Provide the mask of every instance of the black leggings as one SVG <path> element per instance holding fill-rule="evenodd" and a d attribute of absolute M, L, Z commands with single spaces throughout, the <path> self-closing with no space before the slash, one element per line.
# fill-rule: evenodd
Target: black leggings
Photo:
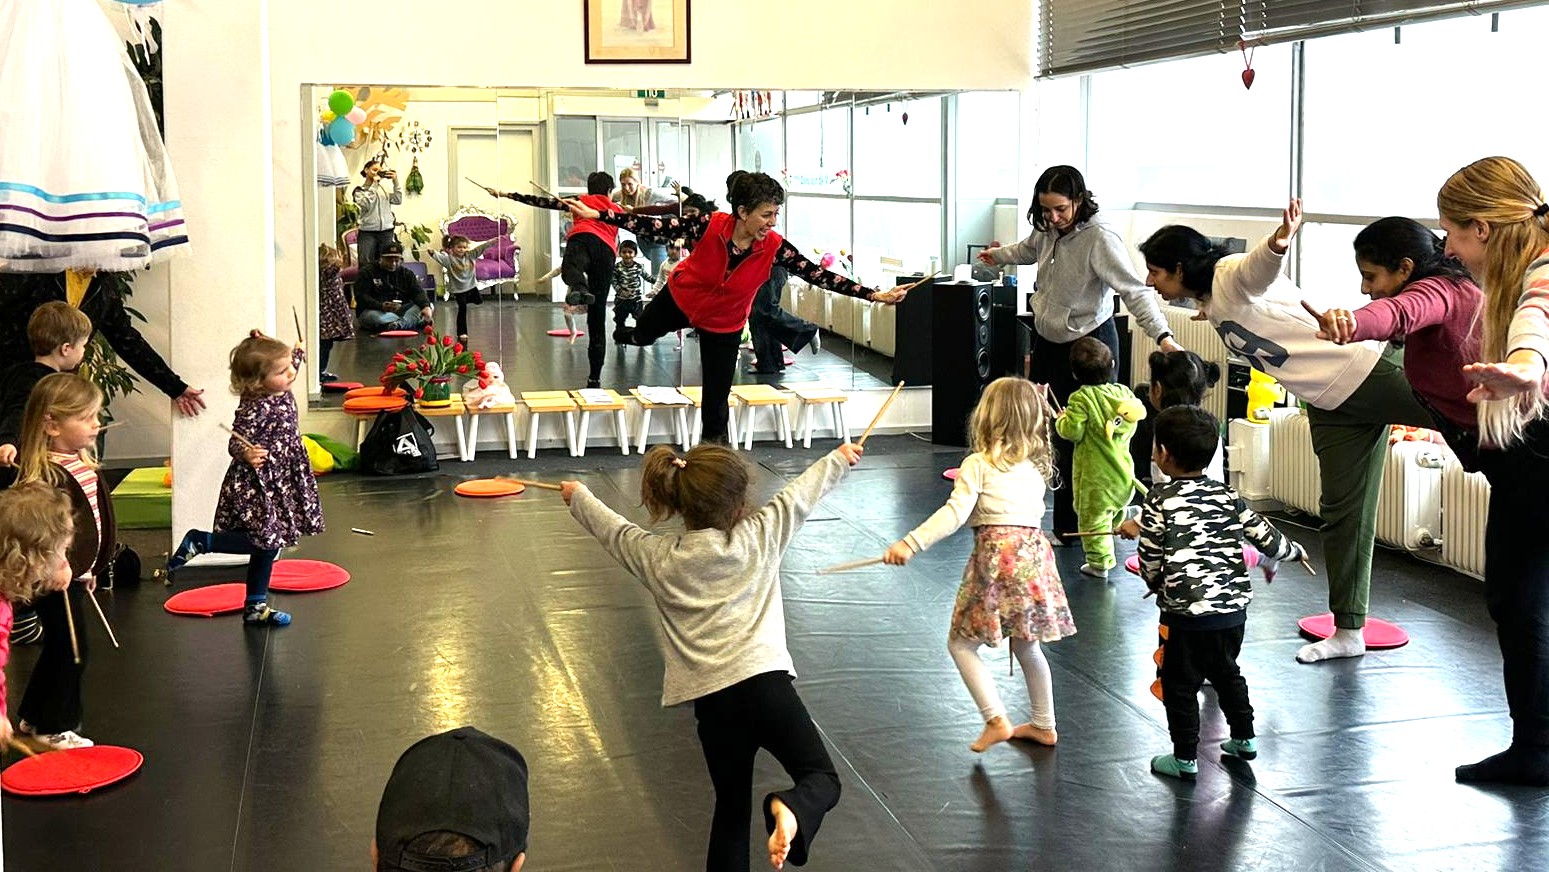
<path fill-rule="evenodd" d="M 1248 687 L 1236 662 L 1244 636 L 1244 624 L 1216 630 L 1193 630 L 1162 626 L 1161 659 L 1158 672 L 1175 757 L 1182 760 L 1196 760 L 1200 723 L 1199 693 L 1204 680 L 1209 680 L 1215 690 L 1219 704 L 1234 739 L 1254 739 L 1253 710 L 1249 700 Z"/>
<path fill-rule="evenodd" d="M 698 328 L 702 367 L 702 441 L 723 443 L 727 441 L 729 412 L 728 400 L 736 369 L 741 330 L 719 334 Z M 670 332 L 693 325 L 673 300 L 670 283 L 645 306 L 632 331 L 621 328 L 616 335 L 621 344 L 648 345 Z"/>
<path fill-rule="evenodd" d="M 793 676 L 782 671 L 760 674 L 694 701 L 697 730 L 716 797 L 706 863 L 708 872 L 745 872 L 749 871 L 750 834 L 754 759 L 760 747 L 769 750 L 795 782 L 792 788 L 767 794 L 762 804 L 766 832 L 772 832 L 774 823 L 769 802 L 776 797 L 794 813 L 799 827 L 788 857 L 793 866 L 806 864 L 811 843 L 828 811 L 837 804 L 841 792 L 837 774 L 817 729 L 793 685 Z"/>
<path fill-rule="evenodd" d="M 42 649 L 26 688 L 17 715 L 39 734 L 52 734 L 79 729 L 82 725 L 83 709 L 81 694 L 82 679 L 87 661 L 86 603 L 83 582 L 72 581 L 65 592 L 55 591 L 39 597 L 33 603 L 44 633 Z M 79 650 L 80 662 L 76 663 L 72 643 L 72 623 L 74 637 Z M 65 603 L 68 595 L 70 608 L 68 620 Z"/>
<path fill-rule="evenodd" d="M 614 251 L 599 237 L 590 233 L 578 233 L 567 240 L 561 266 L 561 278 L 571 291 L 593 294 L 594 298 L 587 311 L 587 331 L 590 380 L 599 380 L 607 349 L 606 311 L 615 261 Z"/>
<path fill-rule="evenodd" d="M 1070 363 L 1070 350 L 1074 343 L 1055 343 L 1044 339 L 1035 330 L 1032 337 L 1030 381 L 1048 384 L 1061 407 L 1067 405 L 1071 394 L 1080 387 L 1073 374 Z M 1054 491 L 1053 531 L 1072 531 L 1081 529 L 1073 503 L 1073 487 L 1072 466 L 1073 444 L 1051 432 L 1060 486 Z M 1110 318 L 1087 335 L 1102 342 L 1110 348 L 1115 362 L 1119 360 L 1118 335 L 1114 320 Z"/>
<path fill-rule="evenodd" d="M 1513 746 L 1525 749 L 1549 750 L 1549 544 L 1544 534 L 1549 524 L 1549 421 L 1540 420 L 1531 425 L 1523 441 L 1506 451 L 1480 451 L 1480 465 L 1491 486 L 1485 546 L 1485 601 L 1497 628 L 1506 698 L 1513 725 Z"/>
<path fill-rule="evenodd" d="M 807 346 L 818 331 L 817 326 L 790 313 L 781 307 L 781 294 L 788 280 L 789 272 L 782 267 L 776 266 L 771 269 L 771 277 L 761 288 L 755 299 L 749 318 L 749 329 L 751 333 L 758 371 L 773 372 L 784 369 L 782 345 L 796 352 Z"/>

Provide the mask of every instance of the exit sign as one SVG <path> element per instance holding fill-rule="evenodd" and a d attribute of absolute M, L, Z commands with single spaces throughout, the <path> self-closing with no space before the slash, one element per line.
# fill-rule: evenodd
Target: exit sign
<path fill-rule="evenodd" d="M 646 99 L 665 99 L 666 95 L 665 90 L 635 90 L 635 94 L 637 98 Z"/>

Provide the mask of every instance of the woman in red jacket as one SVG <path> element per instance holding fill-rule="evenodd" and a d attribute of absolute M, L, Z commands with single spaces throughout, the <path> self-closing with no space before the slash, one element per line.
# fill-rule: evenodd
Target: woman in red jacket
<path fill-rule="evenodd" d="M 648 345 L 667 333 L 689 326 L 699 331 L 703 371 L 703 439 L 724 442 L 727 435 L 727 400 L 735 372 L 740 338 L 755 297 L 776 263 L 792 274 L 825 289 L 879 303 L 895 304 L 904 298 L 906 291 L 869 289 L 814 264 L 774 230 L 785 195 L 781 186 L 766 174 L 752 173 L 739 180 L 728 194 L 733 213 L 714 212 L 690 218 L 610 213 L 604 214 L 581 201 L 566 201 L 576 219 L 597 221 L 652 238 L 685 237 L 693 246 L 691 254 L 670 274 L 666 287 L 650 301 L 632 329 L 622 328 L 613 335 L 620 344 Z"/>

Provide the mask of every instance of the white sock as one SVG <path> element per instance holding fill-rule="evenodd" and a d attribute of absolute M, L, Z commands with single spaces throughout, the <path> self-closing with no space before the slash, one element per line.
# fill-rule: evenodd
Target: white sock
<path fill-rule="evenodd" d="M 1312 663 L 1327 660 L 1362 656 L 1366 652 L 1363 631 L 1359 629 L 1336 628 L 1333 635 L 1319 642 L 1304 646 L 1296 653 L 1296 659 L 1303 663 Z"/>

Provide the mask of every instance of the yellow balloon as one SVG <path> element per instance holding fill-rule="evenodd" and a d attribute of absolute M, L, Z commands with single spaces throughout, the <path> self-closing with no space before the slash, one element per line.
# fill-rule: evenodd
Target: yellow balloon
<path fill-rule="evenodd" d="M 323 112 L 321 118 L 324 123 L 328 123 L 334 121 L 337 117 L 333 111 L 329 110 Z"/>

